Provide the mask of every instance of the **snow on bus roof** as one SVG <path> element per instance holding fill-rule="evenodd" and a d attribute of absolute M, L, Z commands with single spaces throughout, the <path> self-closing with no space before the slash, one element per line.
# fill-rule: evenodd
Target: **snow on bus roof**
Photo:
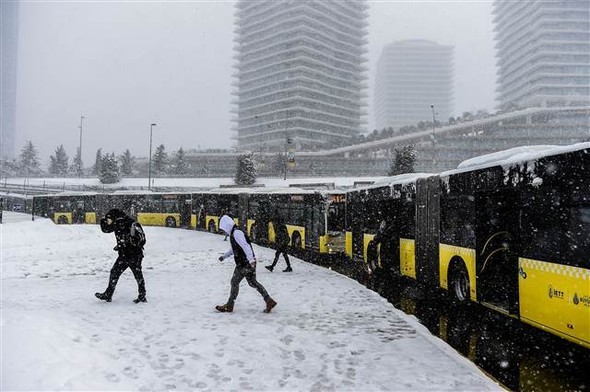
<path fill-rule="evenodd" d="M 548 145 L 523 146 L 475 157 L 464 161 L 459 164 L 456 169 L 450 170 L 440 174 L 447 175 L 451 174 L 496 166 L 504 166 L 519 162 L 530 161 L 549 156 L 586 149 L 590 149 L 590 142 L 584 142 L 566 146 Z"/>
<path fill-rule="evenodd" d="M 372 189 L 380 187 L 390 186 L 397 185 L 403 185 L 407 184 L 412 183 L 421 178 L 431 177 L 436 174 L 428 173 L 404 173 L 406 174 L 395 175 L 397 176 L 385 177 L 378 181 L 376 181 L 372 184 L 357 188 L 354 190 L 363 190 Z"/>

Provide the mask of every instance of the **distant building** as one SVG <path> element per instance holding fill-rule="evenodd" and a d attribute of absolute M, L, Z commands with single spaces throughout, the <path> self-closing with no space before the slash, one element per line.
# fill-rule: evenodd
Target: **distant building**
<path fill-rule="evenodd" d="M 0 5 L 0 65 L 1 90 L 0 105 L 0 159 L 12 159 L 15 155 L 15 130 L 16 96 L 17 56 L 18 30 L 18 1 L 12 1 L 6 2 L 1 0 Z"/>
<path fill-rule="evenodd" d="M 364 131 L 364 101 L 366 85 L 366 69 L 368 4 L 365 0 L 357 1 L 314 0 L 306 1 L 242 1 L 236 3 L 236 59 L 235 88 L 234 129 L 237 133 L 237 146 L 239 150 L 283 151 L 288 138 L 298 149 L 328 148 Z"/>
<path fill-rule="evenodd" d="M 453 47 L 441 45 L 427 40 L 405 40 L 391 43 L 384 48 L 378 61 L 374 93 L 375 125 L 377 130 L 392 127 L 397 131 L 401 126 L 414 125 L 422 121 L 432 121 L 432 104 L 435 110 L 435 119 L 442 122 L 447 121 L 453 112 Z"/>
<path fill-rule="evenodd" d="M 590 102 L 590 6 L 588 0 L 546 1 L 514 1 L 495 0 L 493 6 L 498 66 L 498 99 L 501 109 L 534 107 L 573 106 L 588 106 Z"/>

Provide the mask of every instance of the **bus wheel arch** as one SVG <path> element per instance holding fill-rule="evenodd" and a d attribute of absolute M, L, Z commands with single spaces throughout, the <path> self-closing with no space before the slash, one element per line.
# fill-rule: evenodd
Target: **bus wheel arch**
<path fill-rule="evenodd" d="M 165 221 L 165 226 L 168 227 L 176 227 L 176 219 L 174 217 L 170 216 L 168 216 Z"/>
<path fill-rule="evenodd" d="M 68 224 L 68 218 L 64 215 L 60 215 L 57 220 L 57 223 L 60 224 Z"/>
<path fill-rule="evenodd" d="M 301 234 L 297 231 L 295 231 L 292 236 L 291 243 L 293 244 L 293 248 L 300 249 L 302 249 L 302 241 Z"/>
<path fill-rule="evenodd" d="M 208 232 L 213 233 L 215 233 L 216 232 L 215 223 L 213 220 L 210 220 L 208 223 L 207 228 Z"/>
<path fill-rule="evenodd" d="M 454 257 L 451 261 L 449 266 L 447 279 L 448 283 L 448 290 L 452 300 L 458 303 L 466 303 L 470 298 L 470 284 L 469 275 L 464 260 L 459 257 Z"/>

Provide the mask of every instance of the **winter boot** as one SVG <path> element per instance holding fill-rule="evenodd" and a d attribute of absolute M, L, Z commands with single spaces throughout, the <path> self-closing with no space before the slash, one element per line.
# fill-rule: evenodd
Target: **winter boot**
<path fill-rule="evenodd" d="M 270 313 L 273 308 L 277 305 L 277 302 L 272 299 L 273 298 L 268 298 L 268 300 L 266 300 L 266 308 L 262 311 L 265 313 Z"/>
<path fill-rule="evenodd" d="M 95 297 L 101 300 L 103 300 L 107 302 L 111 302 L 111 297 L 107 295 L 104 293 L 97 293 L 99 292 L 95 293 Z"/>
<path fill-rule="evenodd" d="M 285 272 L 291 272 L 293 271 L 291 267 L 289 266 L 284 270 L 282 271 Z"/>
<path fill-rule="evenodd" d="M 133 302 L 137 304 L 137 303 L 144 302 L 144 303 L 148 301 L 147 300 L 145 294 L 140 294 L 137 299 L 133 300 Z"/>
<path fill-rule="evenodd" d="M 273 268 L 275 267 L 272 266 L 265 266 L 265 268 L 271 272 L 273 272 Z"/>
<path fill-rule="evenodd" d="M 229 303 L 227 303 L 223 305 L 218 305 L 214 308 L 220 312 L 233 312 L 233 309 L 234 305 Z"/>

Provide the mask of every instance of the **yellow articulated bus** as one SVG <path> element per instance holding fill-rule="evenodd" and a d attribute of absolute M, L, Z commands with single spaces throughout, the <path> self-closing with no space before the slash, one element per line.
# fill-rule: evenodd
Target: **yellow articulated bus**
<path fill-rule="evenodd" d="M 418 175 L 411 179 L 393 177 L 388 185 L 378 184 L 367 189 L 349 192 L 347 207 L 347 254 L 371 273 L 411 278 L 423 286 L 446 290 L 456 303 L 474 302 L 590 349 L 590 142 L 571 146 L 554 147 L 542 146 L 517 148 L 463 162 L 458 169 L 434 175 Z"/>
<path fill-rule="evenodd" d="M 98 212 L 102 217 L 110 208 L 117 208 L 124 211 L 145 226 L 185 227 L 186 228 L 190 227 L 191 221 L 191 212 L 192 202 L 191 195 L 187 193 L 154 193 L 142 194 L 134 192 L 118 192 L 111 194 L 103 194 L 98 196 Z"/>
<path fill-rule="evenodd" d="M 97 223 L 96 206 L 97 194 L 91 194 L 80 193 L 76 194 L 60 194 L 53 196 L 35 196 L 33 200 L 33 210 L 35 215 L 45 216 L 51 219 L 57 224 L 79 224 L 84 223 L 89 224 L 93 224 Z"/>
<path fill-rule="evenodd" d="M 248 214 L 247 226 L 250 236 L 257 242 L 274 244 L 275 238 L 273 222 L 280 220 L 286 224 L 290 240 L 290 247 L 294 250 L 316 252 L 322 255 L 341 255 L 344 251 L 344 237 L 343 228 L 345 209 L 345 192 L 315 191 L 294 188 L 290 189 L 254 191 L 248 195 L 247 216 Z"/>

